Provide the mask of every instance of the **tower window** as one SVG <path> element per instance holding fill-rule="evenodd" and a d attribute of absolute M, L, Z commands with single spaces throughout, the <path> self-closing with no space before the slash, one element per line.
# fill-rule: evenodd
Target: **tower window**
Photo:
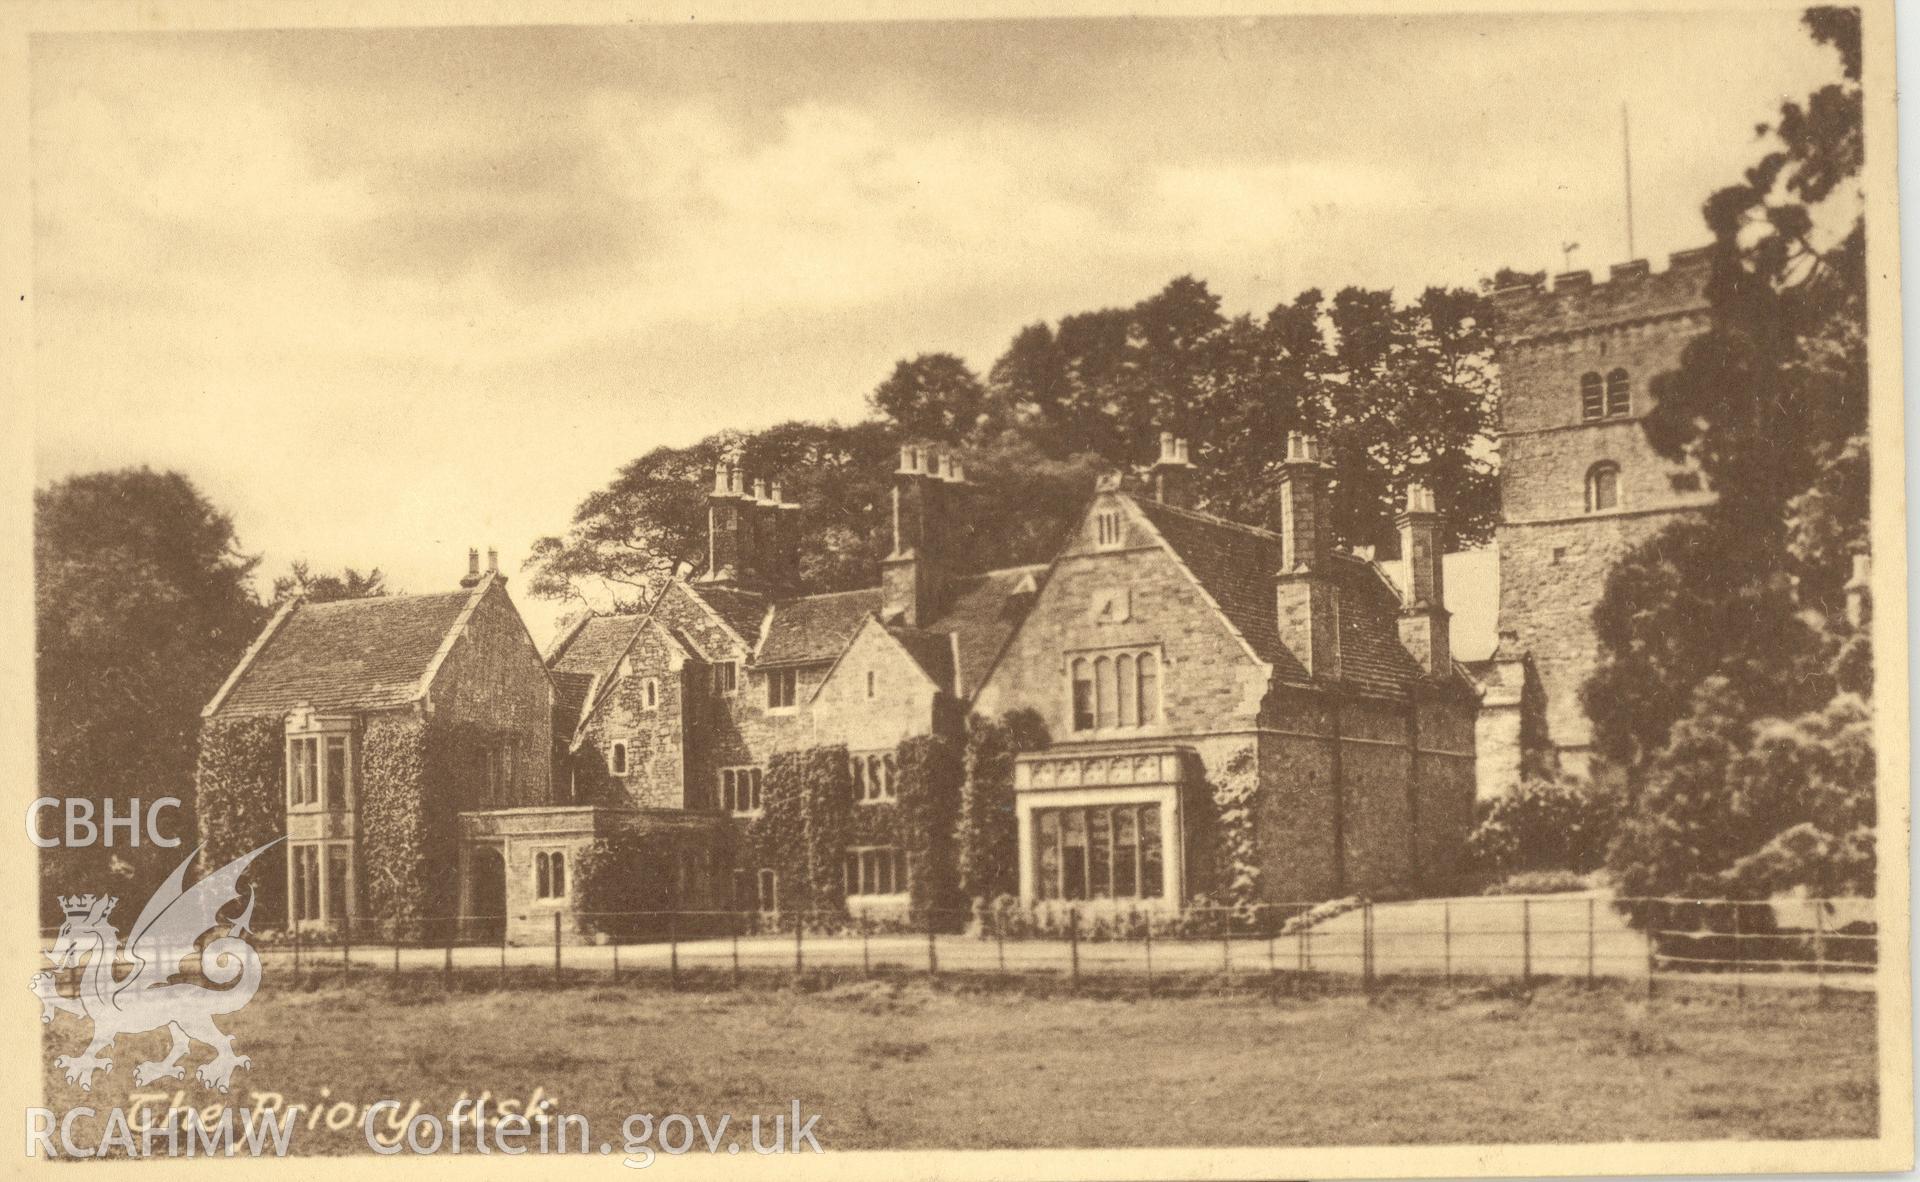
<path fill-rule="evenodd" d="M 1580 383 L 1581 413 L 1583 421 L 1592 421 L 1601 419 L 1605 413 L 1605 397 L 1604 384 L 1600 374 L 1596 372 L 1589 372 L 1581 376 Z"/>
<path fill-rule="evenodd" d="M 1618 465 L 1610 462 L 1603 462 L 1592 467 L 1588 473 L 1586 483 L 1586 511 L 1593 514 L 1619 508 L 1619 479 L 1620 471 Z"/>
<path fill-rule="evenodd" d="M 1607 417 L 1622 417 L 1630 414 L 1630 380 L 1627 371 L 1617 367 L 1606 376 L 1606 403 L 1605 412 Z"/>

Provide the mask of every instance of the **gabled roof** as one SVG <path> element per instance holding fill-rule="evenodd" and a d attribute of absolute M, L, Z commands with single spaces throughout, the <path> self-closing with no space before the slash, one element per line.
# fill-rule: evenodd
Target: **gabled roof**
<path fill-rule="evenodd" d="M 553 733 L 556 738 L 565 735 L 570 736 L 580 723 L 587 698 L 596 680 L 595 674 L 583 672 L 552 671 L 551 675 L 555 689 L 553 712 Z"/>
<path fill-rule="evenodd" d="M 554 674 L 571 673 L 591 675 L 604 673 L 625 651 L 646 620 L 646 615 L 629 614 L 625 615 L 587 617 L 577 624 L 546 658 L 547 665 Z"/>
<path fill-rule="evenodd" d="M 808 596 L 776 603 L 755 656 L 755 664 L 762 667 L 821 663 L 835 661 L 866 619 L 877 614 L 881 604 L 880 588 L 867 588 L 851 591 Z M 753 633 L 746 634 L 752 644 Z"/>
<path fill-rule="evenodd" d="M 719 616 L 723 623 L 738 636 L 742 643 L 750 649 L 757 643 L 770 601 L 766 595 L 758 592 L 729 587 L 682 582 L 680 586 L 691 593 Z"/>
<path fill-rule="evenodd" d="M 202 715 L 280 713 L 305 704 L 318 711 L 384 709 L 421 699 L 441 653 L 491 584 L 485 582 L 472 589 L 441 593 L 386 596 L 312 604 L 297 601 L 281 611 Z"/>
<path fill-rule="evenodd" d="M 949 588 L 946 603 L 926 630 L 951 635 L 954 639 L 952 659 L 957 662 L 958 683 L 952 689 L 961 696 L 971 696 L 983 681 L 997 657 L 1024 620 L 1034 601 L 1032 590 L 1043 584 L 1048 565 L 1038 564 L 989 571 L 956 579 Z"/>
<path fill-rule="evenodd" d="M 1312 681 L 1302 663 L 1282 642 L 1277 629 L 1273 577 L 1283 561 L 1281 538 L 1270 531 L 1144 498 L 1121 494 L 1145 517 L 1257 656 L 1272 665 L 1280 680 L 1304 685 Z M 1372 562 L 1338 551 L 1331 555 L 1329 574 L 1340 591 L 1340 659 L 1343 681 L 1364 692 L 1398 696 L 1424 674 L 1399 640 L 1397 617 L 1401 605 L 1391 586 Z"/>
<path fill-rule="evenodd" d="M 950 693 L 954 691 L 954 638 L 952 634 L 923 629 L 887 625 L 884 629 L 918 665 L 938 689 Z"/>

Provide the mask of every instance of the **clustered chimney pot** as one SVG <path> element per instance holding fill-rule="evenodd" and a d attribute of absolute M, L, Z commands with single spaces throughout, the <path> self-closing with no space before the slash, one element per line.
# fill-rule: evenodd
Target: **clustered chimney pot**
<path fill-rule="evenodd" d="M 1427 674 L 1440 677 L 1452 669 L 1450 641 L 1450 614 L 1445 605 L 1444 572 L 1444 517 L 1437 511 L 1432 491 L 1420 483 L 1407 485 L 1405 507 L 1397 518 L 1405 574 L 1404 599 L 1398 627 L 1403 645 Z"/>
<path fill-rule="evenodd" d="M 1154 494 L 1156 501 L 1179 508 L 1192 508 L 1194 499 L 1194 472 L 1189 457 L 1187 440 L 1164 430 L 1159 436 L 1160 454 L 1151 469 Z"/>

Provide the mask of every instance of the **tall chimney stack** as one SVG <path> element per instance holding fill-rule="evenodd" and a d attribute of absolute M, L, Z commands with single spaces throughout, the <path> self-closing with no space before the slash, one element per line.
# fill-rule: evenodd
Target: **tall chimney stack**
<path fill-rule="evenodd" d="M 1274 576 L 1277 625 L 1282 641 L 1315 680 L 1341 678 L 1339 593 L 1330 568 L 1330 534 L 1327 521 L 1326 472 L 1315 437 L 1296 431 L 1288 435 L 1286 456 L 1281 469 L 1280 506 L 1282 565 Z"/>
<path fill-rule="evenodd" d="M 1161 503 L 1178 508 L 1191 508 L 1193 504 L 1193 467 L 1189 459 L 1187 441 L 1163 430 L 1160 435 L 1160 455 L 1150 470 L 1155 499 Z"/>
<path fill-rule="evenodd" d="M 700 582 L 724 585 L 735 585 L 746 572 L 751 523 L 747 520 L 749 509 L 737 453 L 731 453 L 716 461 L 714 485 L 709 495 L 709 562 Z"/>
<path fill-rule="evenodd" d="M 469 562 L 467 574 L 460 580 L 460 586 L 464 588 L 472 588 L 480 583 L 479 553 L 478 548 L 469 548 Z"/>
<path fill-rule="evenodd" d="M 965 482 L 960 467 L 950 456 L 944 469 L 941 456 L 934 449 L 914 443 L 902 446 L 892 494 L 894 549 L 882 563 L 882 616 L 912 626 L 923 626 L 937 614 L 946 576 L 946 501 Z"/>
<path fill-rule="evenodd" d="M 1408 484 L 1404 511 L 1396 519 L 1400 531 L 1402 558 L 1405 568 L 1404 604 L 1398 621 L 1401 643 L 1429 675 L 1441 676 L 1451 671 L 1450 614 L 1445 605 L 1444 582 L 1444 517 L 1436 510 L 1432 492 L 1420 484 Z"/>

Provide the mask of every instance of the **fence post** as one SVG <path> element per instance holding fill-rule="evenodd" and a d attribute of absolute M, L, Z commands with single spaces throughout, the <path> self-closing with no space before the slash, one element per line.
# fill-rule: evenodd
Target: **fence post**
<path fill-rule="evenodd" d="M 1736 982 L 1736 1001 L 1744 1004 L 1744 971 L 1742 939 L 1741 903 L 1736 900 L 1733 904 L 1733 953 L 1732 957 Z"/>
<path fill-rule="evenodd" d="M 553 916 L 554 962 L 554 979 L 557 983 L 561 977 L 561 915 L 557 910 Z"/>
<path fill-rule="evenodd" d="M 868 913 L 862 912 L 861 919 L 862 951 L 863 957 L 863 973 L 868 976 L 872 976 L 872 970 L 870 956 L 870 940 L 871 918 Z"/>
<path fill-rule="evenodd" d="M 1647 979 L 1646 998 L 1650 1005 L 1655 998 L 1655 977 L 1657 969 L 1656 942 L 1658 926 L 1657 908 L 1651 906 L 1646 913 L 1647 926 L 1643 934 L 1647 944 Z"/>
<path fill-rule="evenodd" d="M 930 980 L 937 978 L 938 968 L 936 941 L 936 923 L 937 915 L 935 910 L 930 904 L 927 910 L 928 972 Z"/>
<path fill-rule="evenodd" d="M 352 934 L 352 917 L 349 913 L 345 918 L 343 929 L 343 975 L 350 976 L 351 968 Z"/>
<path fill-rule="evenodd" d="M 444 987 L 450 990 L 452 986 L 453 962 L 453 947 L 456 936 L 458 917 L 450 917 L 447 925 L 444 950 L 443 981 Z"/>
<path fill-rule="evenodd" d="M 1590 895 L 1587 902 L 1587 984 L 1590 989 L 1595 983 L 1595 954 L 1596 900 Z"/>
<path fill-rule="evenodd" d="M 619 956 L 620 942 L 619 933 L 616 929 L 612 936 L 611 945 L 612 965 L 611 970 L 613 983 L 618 983 L 620 975 L 620 967 Z"/>
<path fill-rule="evenodd" d="M 1817 995 L 1818 1003 L 1823 1007 L 1827 1002 L 1824 980 L 1824 900 L 1815 900 L 1814 905 L 1815 929 L 1814 952 Z"/>
<path fill-rule="evenodd" d="M 1363 914 L 1362 951 L 1363 986 L 1366 993 L 1371 995 L 1374 984 L 1374 939 L 1373 924 L 1374 920 L 1372 903 L 1368 901 L 1364 906 Z"/>
<path fill-rule="evenodd" d="M 390 922 L 390 931 L 393 947 L 393 970 L 396 976 L 400 973 L 401 967 L 399 927 L 399 921 L 396 919 Z"/>
<path fill-rule="evenodd" d="M 1232 978 L 1232 965 L 1230 939 L 1233 914 L 1229 908 L 1221 912 L 1222 932 L 1223 971 L 1226 978 L 1230 983 Z"/>
<path fill-rule="evenodd" d="M 745 915 L 741 913 L 735 913 L 733 921 L 730 925 L 731 935 L 731 982 L 734 989 L 739 989 L 741 977 L 739 951 L 740 928 L 744 925 Z"/>
<path fill-rule="evenodd" d="M 1149 910 L 1145 915 L 1145 963 L 1147 996 L 1152 997 L 1154 993 L 1154 983 L 1152 953 L 1153 913 Z"/>
<path fill-rule="evenodd" d="M 1069 908 L 1070 963 L 1071 983 L 1077 987 L 1079 979 L 1078 931 L 1077 924 L 1077 908 Z"/>
<path fill-rule="evenodd" d="M 1522 899 L 1523 911 L 1523 954 L 1522 975 L 1523 985 L 1531 985 L 1531 899 Z"/>
<path fill-rule="evenodd" d="M 669 911 L 670 967 L 670 988 L 677 990 L 679 986 L 678 937 L 678 912 L 676 904 L 675 909 Z"/>
<path fill-rule="evenodd" d="M 796 985 L 803 971 L 803 939 L 804 917 L 803 913 L 795 912 L 795 965 L 794 969 Z"/>
<path fill-rule="evenodd" d="M 996 910 L 992 912 L 996 941 L 997 957 L 999 972 L 1004 976 L 1006 972 L 1005 943 L 1004 932 L 1004 914 Z"/>
<path fill-rule="evenodd" d="M 1277 978 L 1276 942 L 1277 932 L 1271 905 L 1260 905 L 1257 913 L 1263 916 L 1262 925 L 1266 935 L 1269 964 L 1270 988 L 1273 978 Z"/>
<path fill-rule="evenodd" d="M 1296 931 L 1296 937 L 1297 969 L 1302 976 L 1306 973 L 1308 965 L 1306 933 L 1309 926 L 1306 921 L 1307 907 L 1303 905 L 1294 918 L 1300 925 Z"/>
<path fill-rule="evenodd" d="M 507 928 L 508 918 L 504 911 L 501 920 L 499 939 L 499 977 L 501 986 L 505 987 L 507 976 Z"/>
<path fill-rule="evenodd" d="M 301 949 L 300 930 L 296 922 L 293 927 L 293 973 L 295 984 L 299 984 L 301 973 L 301 960 L 300 953 Z"/>
<path fill-rule="evenodd" d="M 1450 988 L 1452 979 L 1451 960 L 1451 900 L 1443 900 L 1443 983 Z"/>

